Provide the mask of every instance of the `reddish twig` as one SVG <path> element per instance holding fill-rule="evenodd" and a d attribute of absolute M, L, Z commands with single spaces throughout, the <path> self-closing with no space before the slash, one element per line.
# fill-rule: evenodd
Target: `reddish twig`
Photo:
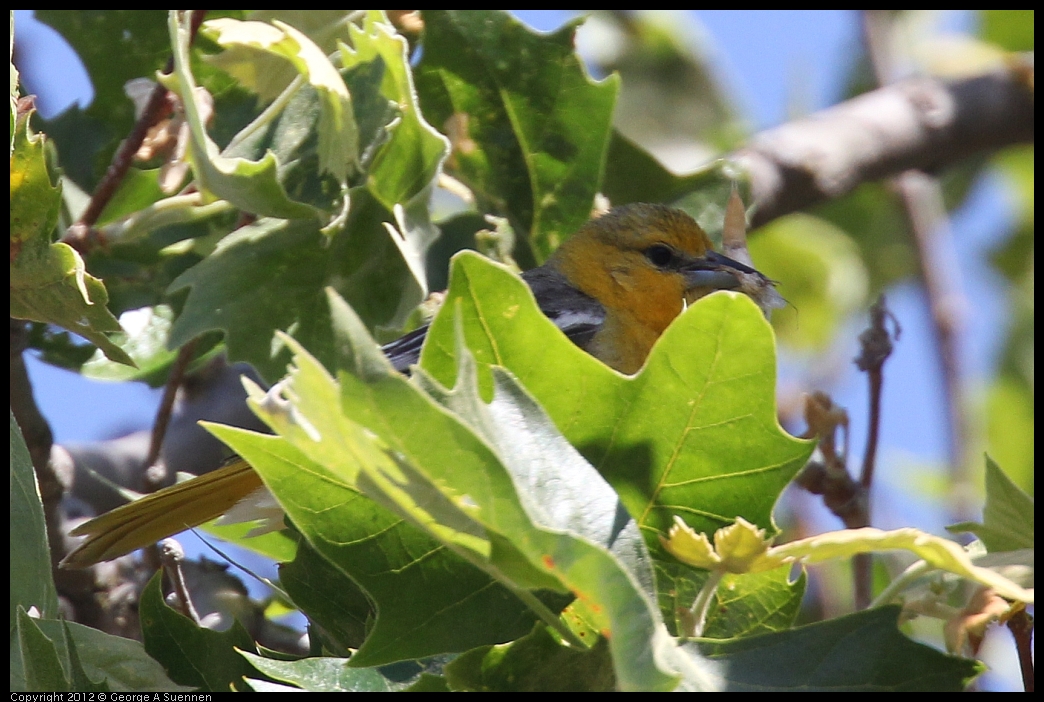
<path fill-rule="evenodd" d="M 898 322 L 888 309 L 884 297 L 880 296 L 877 302 L 870 309 L 871 323 L 867 330 L 860 335 L 861 353 L 855 360 L 857 367 L 868 374 L 869 392 L 869 404 L 868 435 L 860 477 L 860 484 L 868 492 L 871 486 L 876 459 L 876 451 L 879 438 L 881 397 L 883 384 L 883 364 L 891 354 L 893 349 L 893 337 L 897 340 L 902 332 Z M 889 332 L 886 323 L 890 318 L 893 323 L 895 331 Z"/>
<path fill-rule="evenodd" d="M 869 397 L 868 434 L 859 483 L 864 506 L 863 523 L 849 525 L 849 529 L 870 526 L 871 503 L 870 499 L 880 427 L 880 411 L 883 382 L 883 364 L 893 351 L 892 336 L 887 329 L 886 321 L 891 318 L 895 326 L 894 335 L 897 339 L 901 331 L 895 318 L 888 310 L 883 295 L 870 309 L 871 321 L 869 328 L 860 335 L 861 353 L 855 360 L 856 365 L 868 375 Z M 866 609 L 872 600 L 872 554 L 859 554 L 852 560 L 856 609 Z"/>
<path fill-rule="evenodd" d="M 123 181 L 134 161 L 135 156 L 151 128 L 170 113 L 167 88 L 158 83 L 153 90 L 146 106 L 137 120 L 128 136 L 118 147 L 108 168 L 96 187 L 86 208 L 78 221 L 69 228 L 61 240 L 84 254 L 90 249 L 94 240 L 93 227 Z M 190 43 L 194 38 L 206 14 L 205 10 L 192 11 L 190 27 Z M 163 71 L 168 74 L 173 70 L 174 62 L 170 57 Z"/>
<path fill-rule="evenodd" d="M 1014 636 L 1025 692 L 1034 692 L 1034 668 L 1032 642 L 1033 632 L 1033 617 L 1024 609 L 1015 614 L 1008 620 L 1007 625 Z"/>
<path fill-rule="evenodd" d="M 164 465 L 161 470 L 156 470 L 165 435 L 169 424 L 178 390 L 182 383 L 188 366 L 194 355 L 198 340 L 192 339 L 181 348 L 170 372 L 152 429 L 149 450 L 144 463 L 144 479 L 146 490 L 150 492 L 165 485 L 167 470 Z"/>

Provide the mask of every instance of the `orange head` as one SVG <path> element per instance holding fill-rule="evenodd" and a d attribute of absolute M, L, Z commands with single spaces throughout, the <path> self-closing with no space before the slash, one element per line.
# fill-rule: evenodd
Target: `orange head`
<path fill-rule="evenodd" d="M 606 309 L 606 320 L 586 350 L 623 373 L 634 373 L 640 368 L 655 341 L 686 305 L 716 290 L 741 288 L 737 273 L 758 274 L 754 269 L 714 252 L 710 240 L 695 220 L 682 211 L 656 204 L 634 204 L 616 208 L 585 225 L 558 249 L 547 264 L 562 274 L 575 287 L 596 300 Z"/>

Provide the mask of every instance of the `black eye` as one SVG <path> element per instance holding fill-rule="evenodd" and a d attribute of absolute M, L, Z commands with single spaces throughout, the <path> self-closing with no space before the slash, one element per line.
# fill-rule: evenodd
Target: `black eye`
<path fill-rule="evenodd" d="M 675 256 L 674 251 L 669 247 L 663 244 L 656 244 L 647 248 L 644 253 L 647 259 L 656 266 L 660 268 L 666 267 L 674 260 Z"/>

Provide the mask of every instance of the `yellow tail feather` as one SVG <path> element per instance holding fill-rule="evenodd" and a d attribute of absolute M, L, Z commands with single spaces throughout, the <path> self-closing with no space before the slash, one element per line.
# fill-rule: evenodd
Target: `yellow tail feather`
<path fill-rule="evenodd" d="M 61 567 L 71 569 L 84 568 L 99 562 L 115 558 L 221 516 L 234 505 L 263 485 L 260 477 L 246 461 L 238 457 L 230 463 L 209 473 L 164 489 L 104 514 L 79 526 L 70 533 L 75 536 L 87 536 L 85 540 L 62 560 Z"/>

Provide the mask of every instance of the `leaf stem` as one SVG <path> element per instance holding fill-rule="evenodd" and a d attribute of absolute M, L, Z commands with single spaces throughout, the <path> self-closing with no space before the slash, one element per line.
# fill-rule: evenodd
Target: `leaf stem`
<path fill-rule="evenodd" d="M 925 560 L 919 560 L 908 567 L 900 575 L 890 582 L 874 600 L 868 605 L 868 609 L 879 607 L 888 604 L 898 592 L 902 591 L 908 584 L 921 577 L 935 568 Z"/>
<path fill-rule="evenodd" d="M 222 152 L 222 156 L 227 156 L 250 137 L 273 120 L 283 109 L 294 95 L 303 85 L 305 81 L 303 76 L 298 75 L 267 108 L 263 111 L 249 124 L 236 134 Z"/>
<path fill-rule="evenodd" d="M 589 648 L 576 634 L 565 625 L 560 616 L 556 615 L 530 591 L 523 588 L 517 588 L 506 580 L 501 580 L 501 583 L 507 585 L 512 592 L 518 597 L 550 627 L 572 646 L 582 651 Z"/>
<path fill-rule="evenodd" d="M 699 637 L 703 635 L 707 616 L 713 597 L 724 574 L 724 570 L 716 569 L 710 571 L 708 577 L 694 601 L 690 611 L 692 626 L 692 630 L 686 633 L 687 638 Z"/>

